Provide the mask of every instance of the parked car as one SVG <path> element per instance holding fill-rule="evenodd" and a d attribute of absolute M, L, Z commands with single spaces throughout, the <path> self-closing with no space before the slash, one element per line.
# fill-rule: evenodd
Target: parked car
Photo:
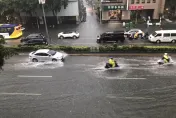
<path fill-rule="evenodd" d="M 27 36 L 28 37 L 23 37 L 21 40 L 22 45 L 47 45 L 48 44 L 47 40 L 43 34 L 39 33 L 33 33 Z"/>
<path fill-rule="evenodd" d="M 79 38 L 80 34 L 77 32 L 72 31 L 70 32 L 61 32 L 58 34 L 58 38 L 62 39 L 67 38 L 75 38 L 73 39 Z"/>
<path fill-rule="evenodd" d="M 136 37 L 135 33 L 136 35 L 137 31 L 135 32 L 131 32 L 133 33 L 129 34 L 128 39 L 131 40 L 139 38 L 137 37 Z"/>
<path fill-rule="evenodd" d="M 127 38 L 129 38 L 131 34 L 138 33 L 138 37 L 140 38 L 145 36 L 143 35 L 145 35 L 143 31 L 139 29 L 132 29 L 124 33 Z"/>
<path fill-rule="evenodd" d="M 168 42 L 175 43 L 176 41 L 176 30 L 159 30 L 157 31 L 156 31 L 148 37 L 149 41 L 152 42 L 160 43 L 163 42 Z"/>
<path fill-rule="evenodd" d="M 63 53 L 48 49 L 39 49 L 39 50 L 31 52 L 29 55 L 29 59 L 33 62 L 38 62 L 51 61 L 55 62 L 60 61 L 58 60 L 64 61 L 65 58 Z"/>
<path fill-rule="evenodd" d="M 27 41 L 22 42 L 21 44 L 24 45 L 48 45 L 48 43 L 45 39 L 39 38 L 37 39 L 31 39 Z"/>
<path fill-rule="evenodd" d="M 125 38 L 124 35 L 124 31 L 114 31 L 112 32 L 106 32 L 102 34 L 97 37 L 97 43 L 113 42 L 120 42 L 118 41 L 123 42 L 124 42 Z"/>

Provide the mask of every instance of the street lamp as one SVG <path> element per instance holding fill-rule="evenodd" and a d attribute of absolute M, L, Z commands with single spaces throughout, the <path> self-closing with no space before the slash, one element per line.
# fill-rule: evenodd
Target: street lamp
<path fill-rule="evenodd" d="M 44 8 L 45 0 L 39 0 L 39 4 L 43 5 L 42 6 L 42 8 L 44 20 L 45 27 L 47 38 L 48 39 L 50 44 L 51 44 L 51 41 L 49 35 L 47 26 L 45 13 Z"/>

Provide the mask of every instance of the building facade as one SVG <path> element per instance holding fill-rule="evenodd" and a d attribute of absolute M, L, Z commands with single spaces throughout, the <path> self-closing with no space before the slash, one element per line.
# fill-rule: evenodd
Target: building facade
<path fill-rule="evenodd" d="M 110 20 L 120 21 L 131 20 L 133 16 L 133 14 L 137 14 L 136 13 L 141 17 L 149 18 L 148 17 L 149 15 L 151 19 L 159 19 L 160 14 L 162 14 L 164 10 L 165 2 L 165 0 L 103 0 L 100 2 L 101 10 L 101 20 L 104 21 L 112 21 Z"/>

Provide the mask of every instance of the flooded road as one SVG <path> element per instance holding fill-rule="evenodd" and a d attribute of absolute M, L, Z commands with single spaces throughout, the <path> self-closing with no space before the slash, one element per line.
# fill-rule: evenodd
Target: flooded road
<path fill-rule="evenodd" d="M 7 61 L 4 67 L 4 71 L 0 73 L 0 107 L 1 105 L 0 113 L 2 118 L 20 117 L 25 118 L 50 118 L 48 117 L 57 118 L 121 118 L 176 118 L 176 91 L 176 65 L 168 66 L 160 66 L 155 63 L 161 57 L 121 57 L 115 58 L 118 62 L 120 66 L 120 70 L 106 70 L 103 68 L 109 57 L 100 57 L 68 56 L 64 63 L 60 62 L 54 63 L 50 62 L 40 63 L 32 63 L 28 61 L 28 57 L 22 55 L 20 56 L 15 56 Z M 172 59 L 176 61 L 176 58 Z"/>

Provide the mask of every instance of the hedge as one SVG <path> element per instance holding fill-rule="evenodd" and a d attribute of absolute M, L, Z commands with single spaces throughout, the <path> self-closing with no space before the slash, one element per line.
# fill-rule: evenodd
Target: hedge
<path fill-rule="evenodd" d="M 134 46 L 136 45 L 120 46 L 115 45 L 109 46 L 110 45 L 106 46 L 93 47 L 83 46 L 62 46 L 55 45 L 51 46 L 21 46 L 5 47 L 8 49 L 12 49 L 16 51 L 17 52 L 29 52 L 34 51 L 40 49 L 50 49 L 58 51 L 64 51 L 68 53 L 162 53 L 166 52 L 171 53 L 175 53 L 176 51 L 176 46 Z"/>

